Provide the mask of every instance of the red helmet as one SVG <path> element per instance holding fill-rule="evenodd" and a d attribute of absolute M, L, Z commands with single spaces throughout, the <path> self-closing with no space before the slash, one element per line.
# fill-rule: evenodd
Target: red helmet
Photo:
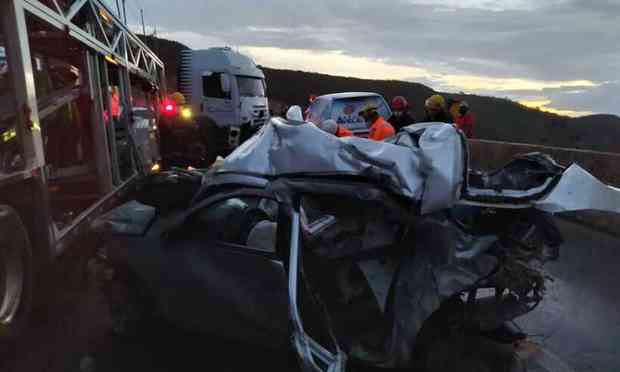
<path fill-rule="evenodd" d="M 407 109 L 408 107 L 408 103 L 406 99 L 402 96 L 397 96 L 393 98 L 391 102 L 391 106 L 392 110 L 403 111 Z"/>

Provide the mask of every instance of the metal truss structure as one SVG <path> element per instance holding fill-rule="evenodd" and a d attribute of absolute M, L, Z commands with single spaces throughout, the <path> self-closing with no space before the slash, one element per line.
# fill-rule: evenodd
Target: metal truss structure
<path fill-rule="evenodd" d="M 124 66 L 132 72 L 137 73 L 146 78 L 157 80 L 158 69 L 164 69 L 164 63 L 134 34 L 126 26 L 101 0 L 15 0 L 22 2 L 23 8 L 55 27 L 66 31 L 69 35 L 100 54 L 104 54 L 109 62 Z"/>
<path fill-rule="evenodd" d="M 25 165 L 22 169 L 0 177 L 0 188 L 23 182 L 35 183 L 40 207 L 36 215 L 42 230 L 39 235 L 52 256 L 59 254 L 86 229 L 92 216 L 105 210 L 103 206 L 130 183 L 119 180 L 113 126 L 103 126 L 105 106 L 110 100 L 108 73 L 111 66 L 116 66 L 118 79 L 115 83 L 120 92 L 121 101 L 126 113 L 132 112 L 131 75 L 137 76 L 152 84 L 160 94 L 165 94 L 164 64 L 147 45 L 126 26 L 102 0 L 0 0 L 0 34 L 9 64 L 15 111 L 15 129 L 5 134 L 18 142 Z M 48 172 L 41 121 L 60 106 L 76 99 L 74 95 L 65 95 L 53 105 L 42 106 L 36 87 L 34 61 L 31 43 L 36 32 L 44 32 L 40 39 L 59 37 L 63 35 L 78 42 L 86 49 L 84 70 L 88 75 L 92 104 L 93 135 L 96 140 L 93 145 L 97 176 L 104 197 L 74 219 L 71 224 L 61 229 L 56 229 L 52 224 L 48 187 Z M 130 115 L 126 114 L 119 119 L 128 126 Z M 45 34 L 49 28 L 58 30 L 57 35 Z M 42 30 L 31 29 L 40 22 Z"/>

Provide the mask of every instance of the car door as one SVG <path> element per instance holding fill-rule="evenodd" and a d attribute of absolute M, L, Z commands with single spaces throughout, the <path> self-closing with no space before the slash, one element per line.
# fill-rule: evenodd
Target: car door
<path fill-rule="evenodd" d="M 346 356 L 334 336 L 322 304 L 316 302 L 312 309 L 303 312 L 301 308 L 302 304 L 309 301 L 304 297 L 313 296 L 304 279 L 302 264 L 303 246 L 301 236 L 310 232 L 314 228 L 310 226 L 302 226 L 301 194 L 291 198 L 293 203 L 286 213 L 291 216 L 286 231 L 282 233 L 283 239 L 289 242 L 287 249 L 282 249 L 283 254 L 287 253 L 288 300 L 289 304 L 288 309 L 291 322 L 293 347 L 297 354 L 302 370 L 310 372 L 344 372 L 346 368 Z M 323 330 L 316 328 L 317 324 L 307 318 L 316 318 L 318 314 L 323 324 L 317 326 Z M 308 323 L 314 323 L 315 327 L 308 327 Z M 318 342 L 320 336 L 323 342 Z M 320 333 L 325 333 L 323 338 Z"/>
<path fill-rule="evenodd" d="M 190 214 L 177 233 L 183 235 L 167 247 L 167 267 L 164 271 L 166 285 L 160 286 L 164 292 L 161 302 L 162 311 L 176 323 L 190 329 L 217 333 L 231 338 L 275 348 L 285 347 L 289 344 L 288 297 L 284 264 L 277 254 L 278 216 L 280 208 L 276 200 L 254 195 L 235 194 L 208 199 Z"/>

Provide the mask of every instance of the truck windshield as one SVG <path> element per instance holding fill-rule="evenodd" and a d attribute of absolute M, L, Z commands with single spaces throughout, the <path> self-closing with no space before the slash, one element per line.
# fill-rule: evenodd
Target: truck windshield
<path fill-rule="evenodd" d="M 263 79 L 259 78 L 244 76 L 237 76 L 237 80 L 239 89 L 240 96 L 251 97 L 265 97 L 265 89 Z"/>

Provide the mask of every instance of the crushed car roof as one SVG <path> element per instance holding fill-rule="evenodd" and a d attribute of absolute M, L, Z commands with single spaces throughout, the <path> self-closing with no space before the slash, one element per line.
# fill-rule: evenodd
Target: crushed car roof
<path fill-rule="evenodd" d="M 223 161 L 212 174 L 211 181 L 215 184 L 240 183 L 245 177 L 256 185 L 277 178 L 303 177 L 356 176 L 398 195 L 411 199 L 423 214 L 450 208 L 458 203 L 505 208 L 535 208 L 554 213 L 558 212 L 591 209 L 620 213 L 620 191 L 599 181 L 576 164 L 566 169 L 558 166 L 542 154 L 525 155 L 516 166 L 507 166 L 496 182 L 493 175 L 481 184 L 470 183 L 467 141 L 454 126 L 443 123 L 420 123 L 406 127 L 386 143 L 355 137 L 339 138 L 324 132 L 311 123 L 290 122 L 282 118 L 274 118 L 254 136 L 245 142 Z M 543 177 L 531 177 L 532 172 L 546 175 Z M 514 182 L 522 184 L 518 189 L 514 189 Z M 575 195 L 580 195 L 579 203 L 575 203 Z"/>
<path fill-rule="evenodd" d="M 342 139 L 322 131 L 313 124 L 290 125 L 285 119 L 274 118 L 255 135 L 226 158 L 216 174 L 239 173 L 270 178 L 297 176 L 360 176 L 372 181 L 393 192 L 421 203 L 422 210 L 428 212 L 449 207 L 458 200 L 460 187 L 464 179 L 465 159 L 463 138 L 453 126 L 439 123 L 411 128 L 411 134 L 404 133 L 405 138 L 397 144 L 388 143 L 353 137 Z"/>

